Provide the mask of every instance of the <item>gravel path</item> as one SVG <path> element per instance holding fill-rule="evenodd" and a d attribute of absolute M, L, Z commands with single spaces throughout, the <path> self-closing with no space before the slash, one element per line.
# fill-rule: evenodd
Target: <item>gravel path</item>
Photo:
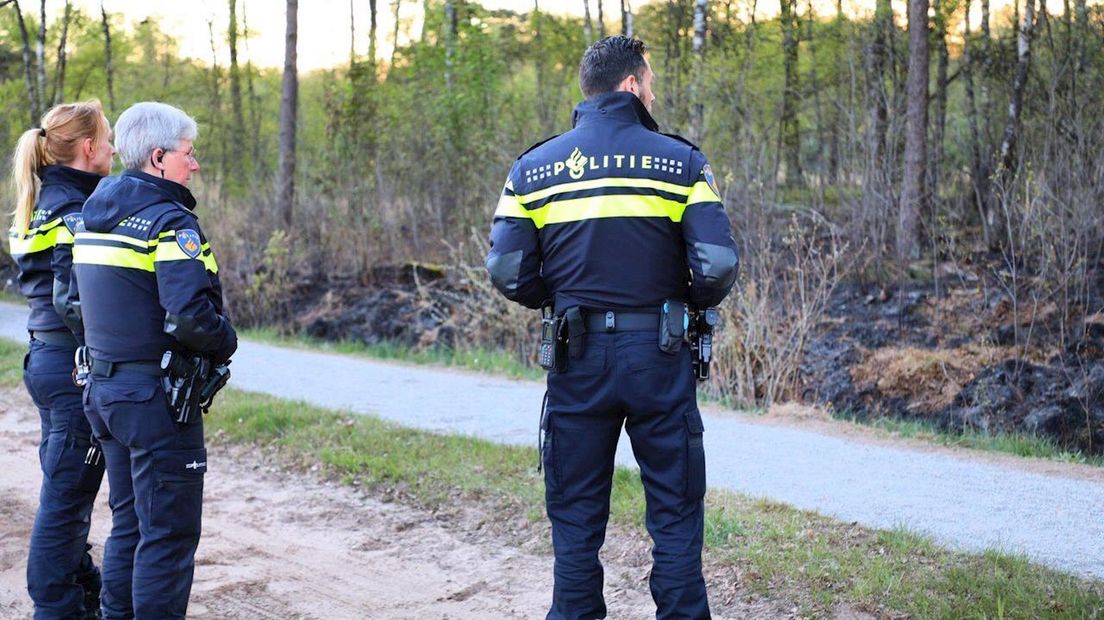
<path fill-rule="evenodd" d="M 709 484 L 878 528 L 906 527 L 953 547 L 971 550 L 997 549 L 1025 554 L 1036 561 L 1086 577 L 1104 580 L 1104 482 L 1043 474 L 918 449 L 884 446 L 723 415 L 704 410 Z M 505 443 L 535 445 L 538 413 L 543 391 L 540 383 L 502 379 L 463 371 L 412 366 L 243 342 L 234 360 L 232 383 L 235 387 L 378 416 L 410 426 L 441 432 L 465 433 Z M 0 304 L 0 336 L 25 341 L 25 310 L 13 304 Z M 624 464 L 633 464 L 627 441 L 623 438 L 617 460 Z"/>

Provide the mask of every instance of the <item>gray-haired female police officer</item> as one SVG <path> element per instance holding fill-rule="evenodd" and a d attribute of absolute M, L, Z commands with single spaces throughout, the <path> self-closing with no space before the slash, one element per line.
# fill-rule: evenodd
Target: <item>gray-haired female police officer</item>
<path fill-rule="evenodd" d="M 74 250 L 74 272 L 88 348 L 93 360 L 85 408 L 105 455 L 114 523 L 103 554 L 103 618 L 185 618 L 194 569 L 194 554 L 199 542 L 203 485 L 207 461 L 201 416 L 190 424 L 179 424 L 163 390 L 160 363 L 164 351 L 201 355 L 215 364 L 226 362 L 237 348 L 236 333 L 224 314 L 217 264 L 193 210 L 197 203 L 186 186 L 199 167 L 193 144 L 198 130 L 194 121 L 179 109 L 161 103 L 143 102 L 128 108 L 116 122 L 116 144 L 126 172 L 102 182 L 84 205 L 84 232 L 77 232 Z"/>

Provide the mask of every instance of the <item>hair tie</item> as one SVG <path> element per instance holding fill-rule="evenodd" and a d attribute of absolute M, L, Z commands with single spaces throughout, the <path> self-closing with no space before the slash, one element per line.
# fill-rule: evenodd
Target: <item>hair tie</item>
<path fill-rule="evenodd" d="M 39 135 L 44 138 L 46 137 L 46 129 L 44 128 L 40 128 L 39 131 Z"/>

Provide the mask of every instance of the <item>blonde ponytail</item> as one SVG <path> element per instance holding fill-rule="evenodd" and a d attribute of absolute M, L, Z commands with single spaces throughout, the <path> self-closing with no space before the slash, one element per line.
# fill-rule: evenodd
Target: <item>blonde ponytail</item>
<path fill-rule="evenodd" d="M 29 229 L 33 210 L 37 201 L 40 183 L 37 172 L 46 162 L 45 140 L 42 135 L 42 130 L 36 128 L 23 133 L 17 144 L 13 159 L 12 175 L 16 194 L 16 207 L 14 215 L 14 227 L 21 233 L 25 233 Z"/>
<path fill-rule="evenodd" d="M 13 157 L 12 178 L 16 193 L 16 208 L 14 214 L 14 227 L 21 233 L 28 232 L 40 189 L 39 171 L 46 165 L 71 162 L 75 159 L 83 139 L 90 137 L 96 142 L 110 138 L 110 126 L 103 112 L 102 105 L 97 99 L 82 102 L 55 106 L 42 117 L 41 127 L 24 132 L 18 142 Z"/>

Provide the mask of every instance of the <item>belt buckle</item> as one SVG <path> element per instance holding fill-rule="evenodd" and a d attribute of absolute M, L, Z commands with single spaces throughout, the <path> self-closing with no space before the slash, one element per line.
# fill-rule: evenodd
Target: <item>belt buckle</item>
<path fill-rule="evenodd" d="M 615 313 L 612 311 L 607 311 L 605 314 L 605 327 L 606 331 L 614 331 L 615 327 Z"/>

